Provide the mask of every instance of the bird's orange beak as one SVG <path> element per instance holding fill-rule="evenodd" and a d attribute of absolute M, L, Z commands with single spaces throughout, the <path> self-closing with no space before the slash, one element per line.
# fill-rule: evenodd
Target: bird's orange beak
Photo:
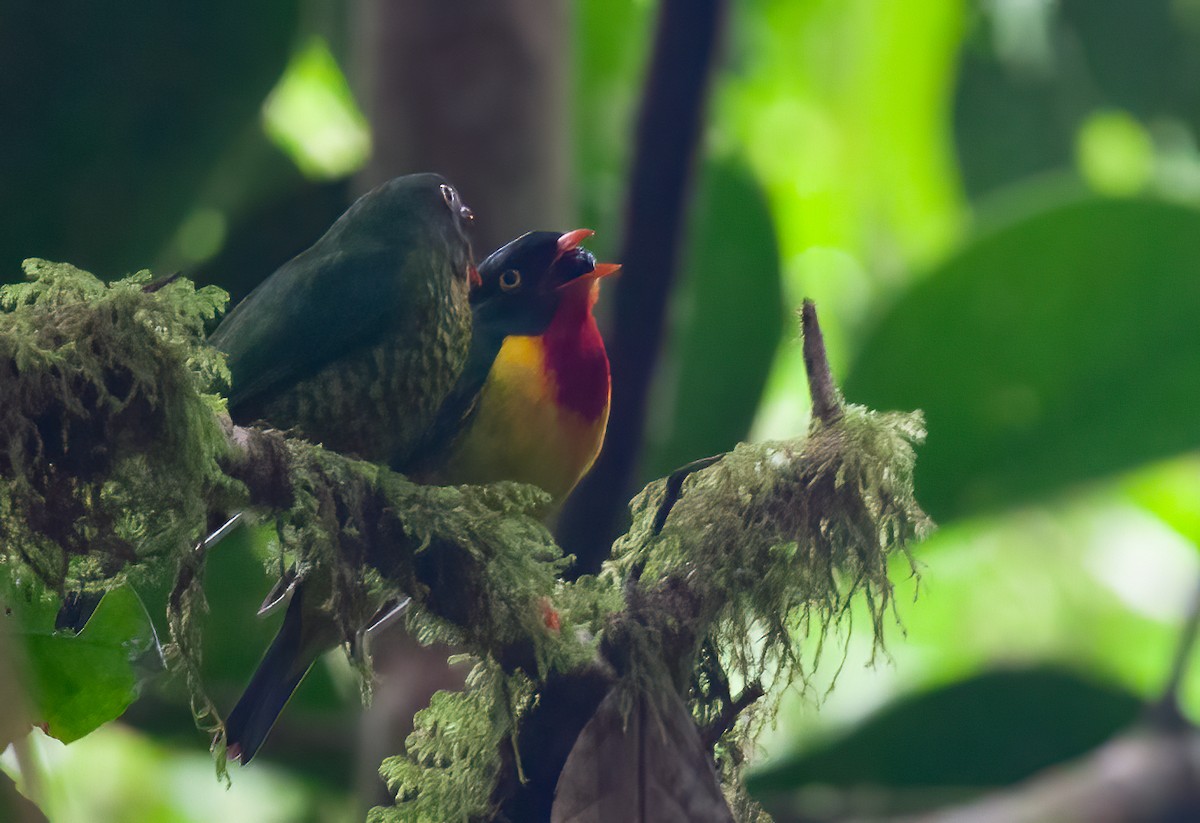
<path fill-rule="evenodd" d="M 577 248 L 585 240 L 595 234 L 594 230 L 581 228 L 562 234 L 557 242 L 558 256 L 559 257 L 568 252 Z"/>
<path fill-rule="evenodd" d="M 557 249 L 556 260 L 577 249 L 583 241 L 596 233 L 590 229 L 580 228 L 561 235 L 557 242 Z M 616 274 L 621 268 L 620 264 L 600 263 L 602 264 L 593 264 L 593 269 L 561 285 L 565 286 L 574 283 L 585 282 L 597 280 Z M 594 259 L 588 254 L 588 259 Z"/>
<path fill-rule="evenodd" d="M 601 263 L 596 265 L 594 270 L 590 274 L 584 276 L 596 280 L 608 277 L 618 273 L 622 269 L 621 264 Z"/>

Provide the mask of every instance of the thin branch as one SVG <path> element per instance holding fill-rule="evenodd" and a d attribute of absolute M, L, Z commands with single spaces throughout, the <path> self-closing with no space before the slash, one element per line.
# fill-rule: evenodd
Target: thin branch
<path fill-rule="evenodd" d="M 667 479 L 663 498 L 656 513 L 652 529 L 653 534 L 661 533 L 672 508 L 681 496 L 683 483 L 691 474 L 709 467 L 722 459 L 725 454 L 719 454 L 690 462 L 672 472 Z"/>
<path fill-rule="evenodd" d="M 447 534 L 428 534 L 426 543 L 407 532 L 401 513 L 396 511 L 382 488 L 364 476 L 348 472 L 334 480 L 326 477 L 320 493 L 328 496 L 329 510 L 343 513 L 359 509 L 373 513 L 371 530 L 352 530 L 339 532 L 337 539 L 349 541 L 357 561 L 373 567 L 389 580 L 403 584 L 414 595 L 414 602 L 426 611 L 462 628 L 468 641 L 480 627 L 472 624 L 471 604 L 484 602 L 487 585 L 486 560 L 453 541 Z M 289 448 L 290 437 L 276 430 L 234 426 L 229 429 L 230 442 L 238 449 L 238 456 L 222 466 L 229 476 L 245 484 L 251 505 L 275 511 L 288 509 L 295 493 L 290 478 L 313 469 Z M 486 649 L 508 672 L 519 668 L 531 673 L 538 671 L 532 641 L 524 638 Z M 197 561 L 182 568 L 172 595 L 177 601 L 192 586 L 193 564 L 198 572 L 208 541 L 202 541 L 191 555 Z M 331 452 L 322 452 L 331 465 L 358 462 Z"/>
<path fill-rule="evenodd" d="M 636 476 L 642 447 L 648 398 L 665 332 L 668 299 L 677 274 L 677 261 L 695 155 L 700 141 L 707 92 L 727 10 L 727 0 L 664 0 L 661 6 L 652 61 L 638 119 L 637 139 L 626 209 L 621 261 L 624 272 L 616 286 L 613 320 L 607 339 L 613 374 L 612 405 L 605 451 L 565 507 L 558 531 L 559 542 L 578 557 L 576 574 L 595 573 L 607 555 L 620 525 Z"/>
<path fill-rule="evenodd" d="M 726 704 L 717 718 L 712 721 L 701 733 L 702 740 L 707 750 L 711 750 L 725 733 L 731 728 L 740 714 L 751 705 L 765 695 L 765 691 L 758 681 L 747 685 L 736 699 Z"/>

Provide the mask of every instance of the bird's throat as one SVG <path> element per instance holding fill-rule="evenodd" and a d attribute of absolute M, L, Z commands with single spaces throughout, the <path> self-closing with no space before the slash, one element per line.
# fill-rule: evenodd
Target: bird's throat
<path fill-rule="evenodd" d="M 504 479 L 533 484 L 547 490 L 558 505 L 592 465 L 602 445 L 608 417 L 611 378 L 604 346 L 591 311 L 595 296 L 594 284 L 582 284 L 564 297 L 547 331 L 539 336 L 511 336 L 506 338 L 489 372 L 473 422 L 445 469 L 439 473 L 439 483 L 486 483 Z"/>
<path fill-rule="evenodd" d="M 598 420 L 602 415 L 606 420 L 609 404 L 611 381 L 608 360 L 603 341 L 592 312 L 598 295 L 599 283 L 593 280 L 568 289 L 564 295 L 552 322 L 540 339 L 544 354 L 544 368 L 555 391 L 557 404 L 589 421 Z"/>

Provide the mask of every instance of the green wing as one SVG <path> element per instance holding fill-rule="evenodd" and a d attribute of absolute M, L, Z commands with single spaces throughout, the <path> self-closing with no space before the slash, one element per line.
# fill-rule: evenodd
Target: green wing
<path fill-rule="evenodd" d="M 421 325 L 424 312 L 432 312 L 430 278 L 451 278 L 470 256 L 466 241 L 443 204 L 437 175 L 417 175 L 392 181 L 360 198 L 316 244 L 277 270 L 227 316 L 209 340 L 227 354 L 233 380 L 229 406 L 235 417 L 252 414 L 258 406 L 300 380 L 360 348 L 371 346 L 389 332 Z"/>
<path fill-rule="evenodd" d="M 406 300 L 404 285 L 411 270 L 423 268 L 422 261 L 380 249 L 359 249 L 349 253 L 339 250 L 328 253 L 315 246 L 278 270 L 227 317 L 211 338 L 212 344 L 226 352 L 233 379 L 230 401 L 231 412 L 251 407 L 340 358 L 379 339 L 389 329 L 405 323 L 412 300 Z"/>

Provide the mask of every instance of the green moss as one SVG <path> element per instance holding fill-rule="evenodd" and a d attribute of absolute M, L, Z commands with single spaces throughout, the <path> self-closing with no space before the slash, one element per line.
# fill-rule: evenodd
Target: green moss
<path fill-rule="evenodd" d="M 285 555 L 274 567 L 289 567 L 327 593 L 326 606 L 350 639 L 386 598 L 413 595 L 416 603 L 409 613 L 409 626 L 422 643 L 449 642 L 484 657 L 516 643 L 530 643 L 538 671 L 571 665 L 593 655 L 593 644 L 579 640 L 573 628 L 582 621 L 595 635 L 595 609 L 569 614 L 568 631 L 550 629 L 545 619 L 567 562 L 545 526 L 533 516 L 545 504 L 546 494 L 534 487 L 505 482 L 484 486 L 438 487 L 417 484 L 385 468 L 349 459 L 303 442 L 289 441 L 296 503 L 280 517 L 280 546 Z M 394 550 L 387 556 L 372 555 L 372 546 L 387 545 Z M 426 584 L 432 578 L 436 592 Z"/>
<path fill-rule="evenodd" d="M 611 671 L 624 695 L 683 693 L 701 727 L 728 715 L 731 681 L 778 687 L 805 679 L 799 645 L 811 637 L 817 650 L 854 595 L 867 600 L 877 643 L 893 598 L 887 564 L 932 526 L 912 496 L 913 447 L 925 437 L 920 414 L 883 414 L 848 405 L 836 423 L 815 423 L 805 438 L 739 447 L 687 479 L 660 532 L 655 529 L 668 484 L 653 482 L 633 502 L 633 523 L 602 575 L 565 583 L 561 577 L 569 562 L 538 518 L 547 496 L 530 487 L 505 482 L 483 487 L 423 487 L 385 469 L 268 432 L 270 458 L 287 468 L 286 492 L 273 501 L 282 554 L 271 567 L 295 569 L 350 640 L 387 597 L 412 595 L 410 626 L 421 640 L 455 643 L 480 660 L 464 693 L 438 695 L 419 716 L 406 755 L 383 764 L 399 806 L 372 811 L 372 821 L 485 819 L 507 750 L 548 672 Z M 237 463 L 218 415 L 228 377 L 221 356 L 203 342 L 203 325 L 223 306 L 225 294 L 180 280 L 148 292 L 145 272 L 108 285 L 68 265 L 28 261 L 29 282 L 0 289 L 0 515 L 0 562 L 31 570 L 49 589 L 104 588 L 175 569 L 176 585 L 169 602 L 173 665 L 187 675 L 198 719 L 220 728 L 199 680 L 198 651 L 203 612 L 203 547 L 195 550 L 209 514 L 246 506 L 246 490 L 221 471 Z M 741 792 L 739 775 L 753 725 L 743 717 L 717 744 L 718 765 L 739 820 L 755 820 L 760 812 Z"/>
<path fill-rule="evenodd" d="M 368 817 L 369 823 L 438 823 L 490 819 L 492 811 L 492 794 L 500 770 L 500 747 L 510 746 L 516 730 L 516 719 L 532 700 L 533 690 L 530 681 L 522 676 L 506 677 L 493 665 L 478 664 L 469 676 L 466 689 L 459 693 L 437 692 L 427 708 L 416 714 L 414 730 L 406 742 L 407 755 L 386 759 L 380 770 L 398 800 L 394 807 L 372 809 Z"/>
<path fill-rule="evenodd" d="M 841 421 L 828 425 L 816 423 L 807 438 L 738 446 L 718 463 L 689 477 L 660 534 L 653 534 L 653 522 L 665 489 L 664 480 L 650 484 L 633 503 L 634 526 L 615 546 L 613 564 L 622 571 L 641 566 L 643 581 L 683 575 L 710 609 L 700 617 L 701 635 L 728 654 L 728 663 L 746 683 L 770 675 L 792 679 L 797 673 L 792 630 L 803 625 L 822 631 L 843 613 L 851 596 L 862 594 L 871 608 L 877 640 L 882 638 L 882 622 L 892 594 L 887 571 L 889 558 L 923 535 L 931 525 L 912 495 L 913 446 L 924 438 L 920 414 L 879 413 L 848 405 Z"/>
<path fill-rule="evenodd" d="M 530 571 L 496 545 L 502 573 L 492 580 L 496 593 L 519 590 L 521 603 L 551 589 L 566 635 L 574 635 L 578 654 L 555 661 L 566 671 L 591 659 L 591 639 L 600 633 L 622 676 L 620 688 L 626 697 L 682 689 L 702 727 L 714 722 L 738 695 L 730 695 L 730 679 L 777 687 L 804 680 L 798 649 L 806 630 L 820 640 L 856 594 L 867 598 L 876 639 L 881 642 L 884 616 L 892 599 L 887 562 L 932 527 L 912 495 L 913 446 L 924 437 L 920 414 L 879 414 L 851 405 L 836 424 L 816 424 L 806 438 L 738 447 L 719 463 L 688 478 L 660 534 L 653 533 L 666 482 L 652 483 L 634 502 L 634 526 L 620 542 L 605 575 L 566 584 L 547 577 L 550 567 L 528 581 L 510 575 Z M 500 762 L 498 747 L 513 727 L 512 714 L 496 712 L 501 704 L 519 714 L 522 705 L 498 702 L 499 682 L 514 683 L 493 669 L 483 689 L 477 684 L 464 695 L 442 697 L 420 721 L 420 753 L 390 760 L 383 770 L 399 796 L 397 809 L 375 811 L 373 820 L 471 819 L 485 814 Z M 739 821 L 766 819 L 741 788 L 740 774 L 755 723 L 744 715 L 719 741 L 715 755 L 730 801 Z M 620 582 L 639 568 L 641 596 L 627 605 Z M 514 617 L 510 629 L 545 636 L 543 628 Z M 694 650 L 672 647 L 680 637 L 695 639 Z M 682 653 L 684 672 L 670 671 L 671 660 Z M 472 540 L 468 532 L 456 530 L 457 539 Z M 477 748 L 480 739 L 497 744 Z M 481 611 L 471 619 L 488 621 Z"/>
<path fill-rule="evenodd" d="M 758 727 L 755 718 L 769 718 L 776 704 L 770 695 L 807 677 L 799 651 L 809 637 L 817 660 L 828 629 L 846 616 L 853 596 L 867 600 L 875 642 L 882 646 L 885 617 L 893 601 L 887 564 L 897 553 L 912 567 L 908 547 L 933 527 L 913 496 L 914 446 L 925 438 L 921 414 L 877 413 L 852 404 L 835 423 L 814 422 L 808 436 L 788 441 L 740 445 L 716 464 L 689 476 L 659 535 L 653 529 L 666 487 L 665 480 L 652 483 L 633 501 L 634 526 L 615 546 L 612 567 L 623 575 L 640 568 L 642 581 L 683 580 L 698 606 L 689 692 L 692 709 L 702 727 L 721 715 L 730 703 L 729 680 L 763 684 L 769 695 L 722 737 L 717 749 L 718 765 L 741 820 L 757 820 L 757 807 L 742 795 L 739 783 L 745 748 Z M 657 660 L 633 661 L 633 677 L 652 670 Z"/>
<path fill-rule="evenodd" d="M 182 279 L 149 293 L 144 288 L 151 276 L 145 271 L 108 285 L 72 266 L 31 260 L 25 262 L 26 283 L 0 287 L 0 424 L 0 551 L 29 568 L 52 590 L 111 587 L 123 578 L 162 573 L 199 536 L 209 504 L 230 488 L 217 463 L 227 442 L 213 412 L 222 406 L 218 391 L 227 377 L 221 357 L 203 345 L 203 324 L 223 306 L 227 296 L 216 288 L 197 289 Z"/>

